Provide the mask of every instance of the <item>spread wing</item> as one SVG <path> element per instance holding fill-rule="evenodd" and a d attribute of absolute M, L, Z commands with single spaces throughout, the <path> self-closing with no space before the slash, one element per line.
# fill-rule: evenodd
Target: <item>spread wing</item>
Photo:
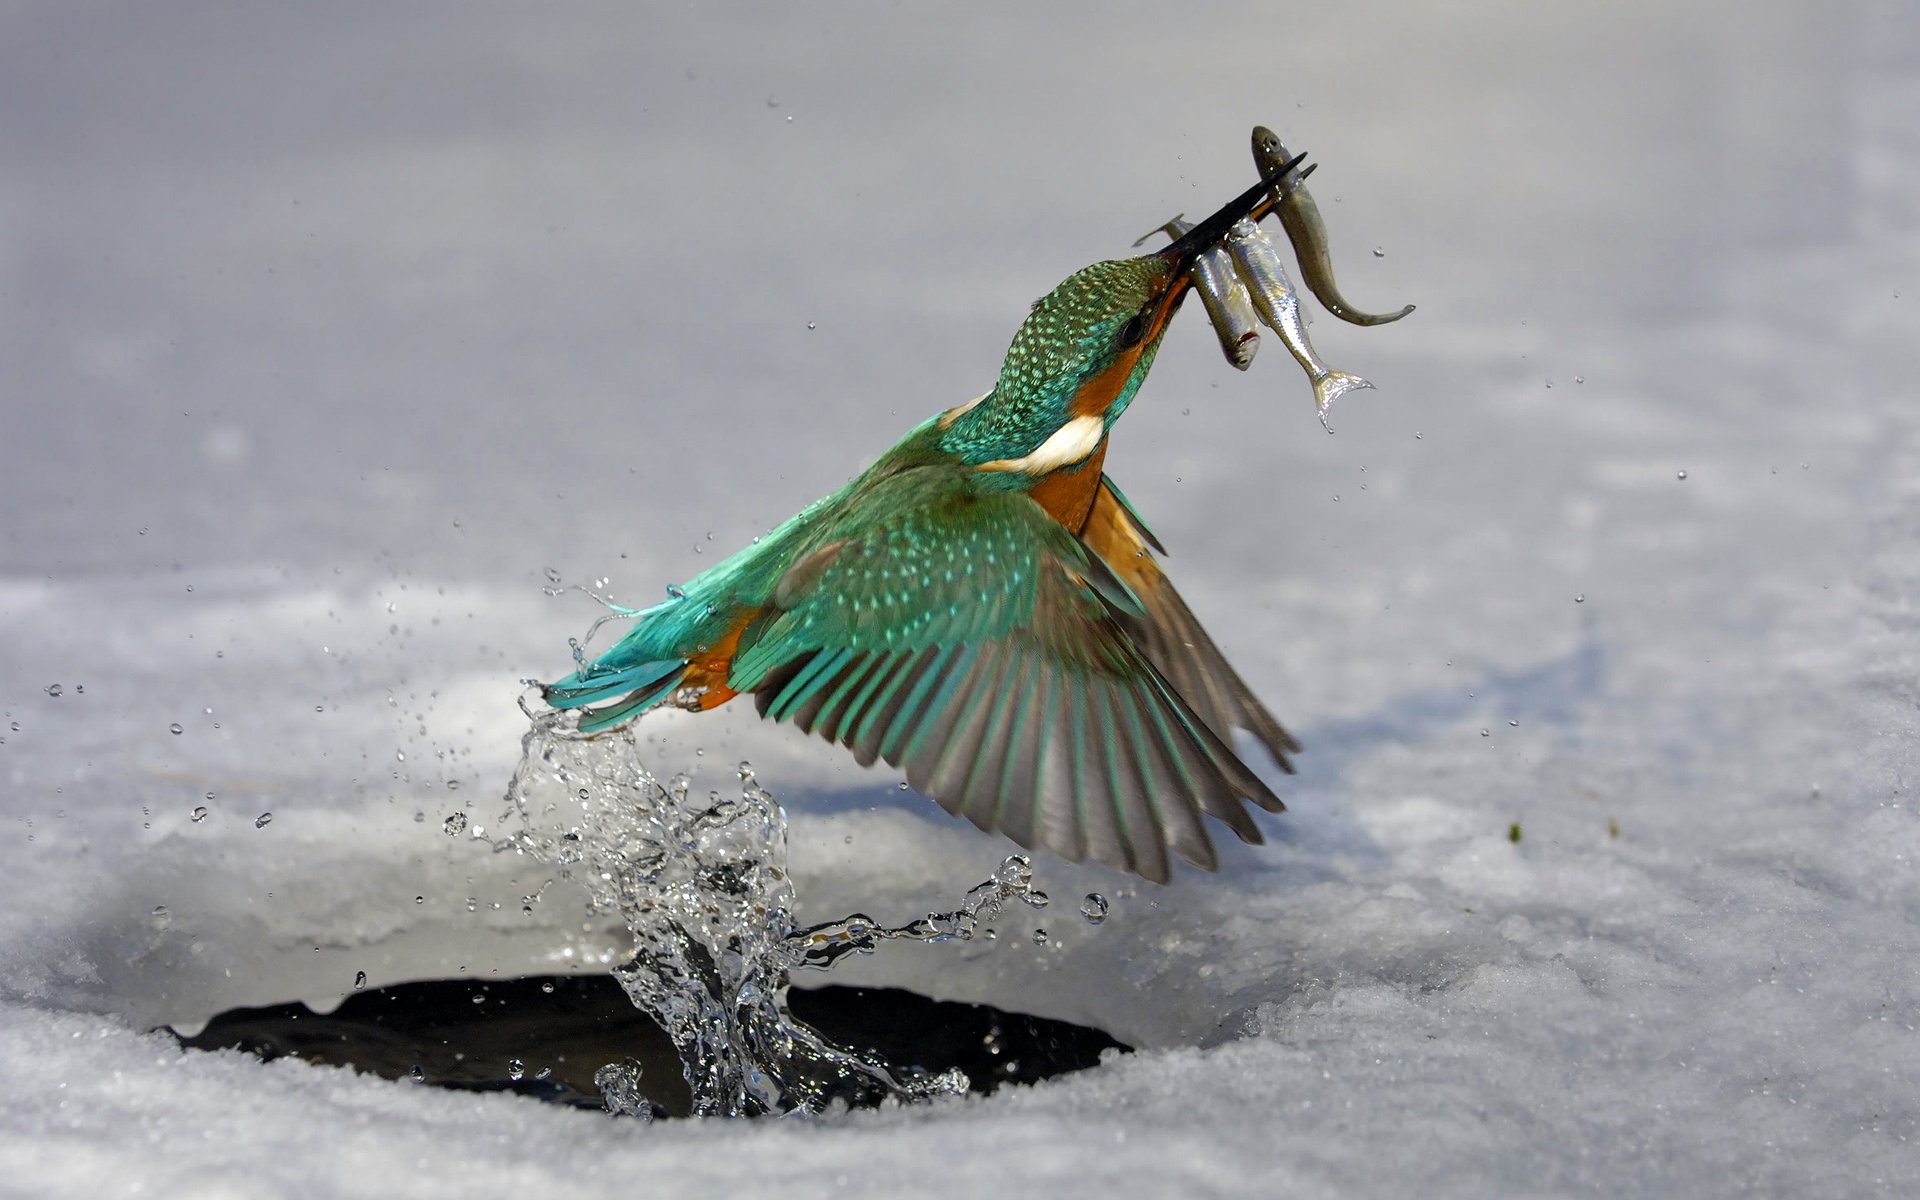
<path fill-rule="evenodd" d="M 1023 493 L 976 493 L 947 468 L 924 468 L 895 475 L 855 502 L 782 577 L 766 615 L 743 635 L 727 684 L 755 694 L 760 710 L 849 747 L 864 764 L 880 759 L 903 769 L 914 787 L 978 826 L 1077 860 L 1088 857 L 1159 882 L 1169 877 L 1168 850 L 1210 870 L 1217 860 L 1201 814 L 1212 814 L 1249 843 L 1262 840 L 1242 801 L 1278 811 L 1280 803 L 1137 645 L 1127 626 L 1150 620 L 1149 613 L 1105 565 Z"/>
<path fill-rule="evenodd" d="M 1240 678 L 1158 566 L 1148 547 L 1165 552 L 1113 483 L 1103 475 L 1088 518 L 1079 535 L 1081 543 L 1107 564 L 1139 599 L 1142 612 L 1117 618 L 1149 661 L 1223 742 L 1231 743 L 1233 729 L 1246 730 L 1262 744 L 1282 770 L 1293 773 L 1287 754 L 1300 752 L 1300 746 Z"/>

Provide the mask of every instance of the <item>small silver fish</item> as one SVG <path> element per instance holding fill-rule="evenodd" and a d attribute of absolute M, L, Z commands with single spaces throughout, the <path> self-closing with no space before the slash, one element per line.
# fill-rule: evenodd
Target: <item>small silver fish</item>
<path fill-rule="evenodd" d="M 1299 263 L 1305 283 L 1322 305 L 1337 318 L 1366 327 L 1399 320 L 1415 310 L 1411 304 L 1391 314 L 1373 314 L 1361 311 L 1344 300 L 1335 284 L 1324 224 L 1313 198 L 1300 183 L 1306 172 L 1290 173 L 1290 186 L 1275 207 Z M 1275 134 L 1264 126 L 1255 126 L 1252 132 L 1252 148 L 1257 170 L 1264 176 L 1272 175 L 1286 164 L 1290 156 Z"/>
<path fill-rule="evenodd" d="M 1321 359 L 1307 338 L 1298 298 L 1286 272 L 1279 251 L 1265 231 L 1252 221 L 1242 219 L 1231 228 L 1224 243 L 1235 267 L 1247 287 L 1259 319 L 1280 334 L 1289 351 L 1305 371 L 1313 385 L 1317 410 L 1323 426 L 1327 426 L 1327 413 L 1333 403 L 1348 391 L 1372 388 L 1372 384 L 1358 376 L 1332 370 Z"/>
<path fill-rule="evenodd" d="M 1255 313 L 1246 287 L 1236 274 L 1229 256 L 1224 249 L 1216 247 L 1199 255 L 1189 272 L 1189 279 L 1200 296 L 1217 336 L 1223 355 L 1232 366 L 1243 372 L 1249 368 L 1259 347 L 1259 336 L 1255 327 Z M 1177 216 L 1133 243 L 1137 247 L 1158 232 L 1165 232 L 1175 240 L 1191 231 L 1194 225 Z"/>

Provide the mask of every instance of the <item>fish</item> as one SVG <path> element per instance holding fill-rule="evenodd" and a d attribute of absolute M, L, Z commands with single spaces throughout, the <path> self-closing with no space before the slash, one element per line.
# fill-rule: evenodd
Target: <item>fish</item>
<path fill-rule="evenodd" d="M 1249 368 L 1259 347 L 1254 309 L 1246 287 L 1235 272 L 1230 257 L 1223 248 L 1217 247 L 1198 255 L 1188 275 L 1209 316 L 1224 356 L 1230 365 L 1243 372 Z M 1180 215 L 1176 216 L 1134 242 L 1136 248 L 1157 233 L 1164 232 L 1177 241 L 1194 227 Z"/>
<path fill-rule="evenodd" d="M 1342 297 L 1335 283 L 1325 228 L 1315 201 L 1298 180 L 1305 178 L 1302 172 L 1282 194 L 1276 210 L 1292 245 L 1305 283 L 1322 305 L 1335 316 L 1355 325 L 1370 326 L 1396 321 L 1415 311 L 1411 303 L 1394 313 L 1374 314 L 1361 311 Z M 1275 134 L 1265 126 L 1255 126 L 1252 132 L 1252 147 L 1256 166 L 1263 177 L 1273 174 L 1290 156 Z"/>
<path fill-rule="evenodd" d="M 1234 266 L 1246 286 L 1259 319 L 1277 332 L 1312 383 L 1320 422 L 1331 431 L 1326 415 L 1334 402 L 1349 391 L 1372 388 L 1373 384 L 1358 376 L 1330 369 L 1317 354 L 1307 337 L 1297 295 L 1277 249 L 1269 235 L 1253 221 L 1242 218 L 1231 227 L 1224 242 Z"/>

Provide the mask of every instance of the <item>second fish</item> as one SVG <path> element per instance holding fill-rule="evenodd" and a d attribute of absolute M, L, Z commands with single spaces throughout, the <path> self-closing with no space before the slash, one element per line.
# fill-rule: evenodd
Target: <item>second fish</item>
<path fill-rule="evenodd" d="M 1237 271 L 1249 291 L 1254 308 L 1261 321 L 1277 332 L 1313 384 L 1317 411 L 1323 425 L 1327 427 L 1327 414 L 1333 403 L 1348 391 L 1372 388 L 1372 384 L 1359 376 L 1330 369 L 1308 341 L 1298 298 L 1275 245 L 1264 229 L 1254 222 L 1243 218 L 1231 227 L 1224 243 Z"/>

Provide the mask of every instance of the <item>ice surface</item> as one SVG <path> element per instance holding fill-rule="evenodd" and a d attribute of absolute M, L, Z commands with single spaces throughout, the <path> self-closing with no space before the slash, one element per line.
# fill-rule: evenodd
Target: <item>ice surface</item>
<path fill-rule="evenodd" d="M 1920 1170 L 1920 826 L 1911 792 L 1920 679 L 1920 349 L 1920 24 L 1908 6 L 1633 4 L 1365 7 L 928 16 L 911 10 L 445 15 L 46 5 L 16 13 L 0 56 L 4 436 L 0 438 L 0 896 L 0 1193 L 39 1197 L 573 1194 L 1908 1195 Z M 985 945 L 888 947 L 859 977 L 1094 1024 L 1145 1050 L 1080 1075 L 976 1100 L 799 1122 L 639 1124 L 228 1054 L 182 1053 L 144 1029 L 250 1003 L 337 1003 L 355 981 L 605 970 L 621 946 L 556 885 L 488 845 L 521 732 L 517 680 L 555 675 L 593 605 L 542 594 L 549 570 L 642 604 L 845 478 L 920 416 L 979 393 L 1030 299 L 1176 209 L 1205 210 L 1247 182 L 1246 128 L 1261 121 L 1310 152 L 1343 286 L 1362 304 L 1420 308 L 1384 330 L 1314 325 L 1322 349 L 1376 381 L 1328 439 L 1284 370 L 1228 371 L 1198 317 L 1181 318 L 1107 463 L 1175 555 L 1168 566 L 1225 648 L 1306 746 L 1268 840 L 1162 889 L 1039 857 L 1052 908 Z M 788 809 L 801 917 L 903 920 L 950 905 L 1010 849 L 739 705 L 645 724 L 663 766 L 724 778 L 745 757 Z M 1094 890 L 1112 902 L 1095 929 L 1067 901 Z"/>

